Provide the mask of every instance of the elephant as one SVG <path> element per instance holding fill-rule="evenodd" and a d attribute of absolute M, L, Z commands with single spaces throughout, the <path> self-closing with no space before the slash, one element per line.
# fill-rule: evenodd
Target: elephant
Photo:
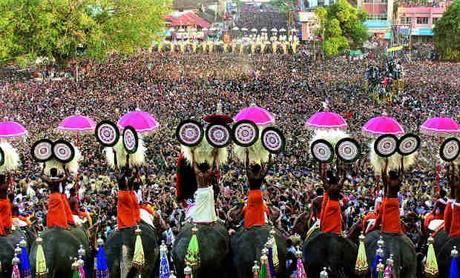
<path fill-rule="evenodd" d="M 262 250 L 267 242 L 270 232 L 273 228 L 268 225 L 264 226 L 259 226 L 248 228 L 241 227 L 231 238 L 231 245 L 232 269 L 234 273 L 233 277 L 252 277 L 252 269 L 255 260 L 260 263 L 260 258 L 262 254 Z M 275 237 L 278 255 L 279 267 L 276 273 L 276 277 L 285 277 L 285 262 L 287 254 L 287 250 L 286 243 L 279 231 L 275 231 Z"/>
<path fill-rule="evenodd" d="M 438 262 L 439 273 L 439 277 L 448 277 L 451 261 L 451 252 L 454 246 L 456 246 L 458 251 L 460 248 L 460 236 L 454 237 L 449 237 L 447 233 L 438 233 L 439 237 L 444 239 L 444 242 L 437 242 L 438 236 L 435 237 L 435 241 L 434 246 Z"/>
<path fill-rule="evenodd" d="M 202 278 L 221 277 L 223 278 L 230 277 L 228 271 L 230 266 L 229 259 L 230 248 L 229 245 L 230 240 L 227 230 L 224 225 L 217 222 L 209 224 L 195 224 L 198 229 L 196 234 L 198 239 L 200 263 L 196 271 L 196 276 Z M 189 242 L 192 236 L 192 229 L 195 225 L 187 222 L 182 228 L 176 238 L 172 250 L 172 255 L 177 277 L 184 277 L 185 259 Z"/>
<path fill-rule="evenodd" d="M 379 231 L 374 231 L 368 234 L 367 234 L 365 239 L 366 253 L 369 265 L 371 265 L 375 257 L 378 247 L 377 243 L 381 235 L 384 242 L 383 251 L 384 249 L 384 258 L 388 259 L 392 253 L 394 262 L 393 267 L 393 278 L 411 278 L 416 277 L 417 269 L 417 256 L 414 244 L 405 234 L 382 233 Z"/>
<path fill-rule="evenodd" d="M 132 265 L 133 255 L 134 257 L 135 241 L 136 237 L 135 233 L 136 227 L 117 230 L 112 233 L 107 240 L 105 246 L 105 251 L 110 274 L 110 277 L 136 277 L 140 275 L 143 277 L 153 277 L 159 260 L 159 238 L 154 227 L 142 221 L 139 226 L 141 232 L 141 236 L 144 253 L 145 262 L 140 272 Z"/>
<path fill-rule="evenodd" d="M 43 250 L 45 255 L 46 264 L 48 273 L 47 277 L 72 277 L 72 264 L 74 258 L 78 257 L 78 252 L 81 246 L 85 251 L 85 265 L 92 265 L 91 251 L 88 237 L 84 229 L 79 227 L 72 227 L 68 229 L 57 227 L 53 227 L 46 230 L 41 234 Z M 32 274 L 35 274 L 36 270 L 36 259 L 38 243 L 35 241 L 31 248 L 29 260 Z"/>
<path fill-rule="evenodd" d="M 323 233 L 317 230 L 304 242 L 303 249 L 303 256 L 304 264 L 306 268 L 308 277 L 312 277 L 315 278 L 320 277 L 320 273 L 325 266 L 329 271 L 329 277 L 354 277 L 354 267 L 357 256 L 357 246 L 350 240 L 341 236 L 331 233 Z"/>
<path fill-rule="evenodd" d="M 12 233 L 4 237 L 0 237 L 0 278 L 7 277 L 11 277 L 12 267 L 12 260 L 14 256 L 14 252 L 17 245 L 23 238 L 26 242 L 29 249 L 34 238 L 34 236 L 29 230 L 25 229 L 16 228 Z"/>

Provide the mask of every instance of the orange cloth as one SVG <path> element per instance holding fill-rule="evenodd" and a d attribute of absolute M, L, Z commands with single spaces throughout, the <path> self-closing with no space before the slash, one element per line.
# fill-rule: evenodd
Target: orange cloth
<path fill-rule="evenodd" d="M 329 199 L 324 209 L 324 214 L 323 212 L 321 222 L 320 224 L 321 228 L 321 232 L 326 233 L 334 233 L 340 235 L 342 231 L 342 221 L 341 210 L 339 201 L 335 200 Z"/>
<path fill-rule="evenodd" d="M 140 222 L 140 208 L 136 195 L 134 191 L 129 191 L 130 197 L 131 197 L 132 207 L 133 217 L 138 225 Z"/>
<path fill-rule="evenodd" d="M 323 196 L 321 209 L 320 214 L 320 222 L 322 222 L 324 214 L 325 208 L 329 199 L 327 192 L 325 192 Z"/>
<path fill-rule="evenodd" d="M 262 191 L 259 189 L 255 189 L 249 191 L 247 204 L 243 211 L 244 215 L 244 228 L 250 228 L 254 226 L 263 226 L 266 222 L 266 213 L 268 209 L 264 203 Z"/>
<path fill-rule="evenodd" d="M 3 225 L 2 220 L 0 220 L 0 236 L 5 236 L 7 235 Z"/>
<path fill-rule="evenodd" d="M 53 227 L 57 227 L 68 228 L 68 223 L 65 210 L 65 206 L 63 202 L 61 193 L 55 193 L 49 194 L 48 203 L 47 226 L 49 228 Z"/>
<path fill-rule="evenodd" d="M 402 233 L 401 228 L 399 201 L 399 198 L 384 198 L 383 204 L 382 215 L 382 232 L 387 233 Z"/>
<path fill-rule="evenodd" d="M 8 200 L 10 199 L 0 199 L 0 219 L 4 228 L 11 229 L 12 225 L 12 209 L 11 202 Z"/>
<path fill-rule="evenodd" d="M 135 219 L 134 217 L 133 210 L 133 201 L 131 193 L 129 191 L 125 191 L 120 190 L 118 193 L 117 216 L 117 221 L 118 229 L 133 227 L 137 225 L 138 224 Z"/>
<path fill-rule="evenodd" d="M 69 204 L 67 198 L 67 197 L 65 194 L 61 194 L 62 201 L 63 203 L 66 216 L 67 222 L 70 225 L 75 225 L 75 223 L 73 219 L 73 215 Z"/>
<path fill-rule="evenodd" d="M 448 201 L 446 207 L 444 211 L 444 229 L 448 234 L 450 231 L 452 220 L 452 201 Z"/>
<path fill-rule="evenodd" d="M 449 234 L 450 237 L 460 236 L 460 203 L 454 203 L 452 209 L 452 217 L 451 226 Z"/>

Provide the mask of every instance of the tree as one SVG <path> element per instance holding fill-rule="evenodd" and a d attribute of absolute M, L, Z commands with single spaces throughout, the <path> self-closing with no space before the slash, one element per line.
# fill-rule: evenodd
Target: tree
<path fill-rule="evenodd" d="M 52 59 L 58 63 L 63 64 L 81 54 L 87 57 L 102 59 L 111 53 L 129 54 L 142 47 L 149 47 L 154 39 L 158 38 L 163 26 L 163 19 L 169 11 L 170 0 L 16 0 L 0 0 L 0 33 L 2 38 L 0 42 L 0 63 L 14 61 L 24 65 L 35 61 L 38 57 Z"/>
<path fill-rule="evenodd" d="M 350 47 L 360 47 L 367 40 L 367 30 L 364 24 L 366 17 L 366 13 L 363 11 L 350 5 L 347 0 L 337 0 L 335 4 L 330 5 L 326 8 L 322 7 L 316 9 L 315 14 L 317 15 L 320 26 L 319 31 L 323 38 L 323 50 L 327 56 L 335 56 L 341 53 L 342 51 L 350 49 Z"/>
<path fill-rule="evenodd" d="M 436 23 L 434 29 L 434 38 L 435 46 L 437 50 L 440 54 L 443 59 L 452 60 L 460 60 L 460 0 L 455 0 L 450 6 L 440 19 Z"/>

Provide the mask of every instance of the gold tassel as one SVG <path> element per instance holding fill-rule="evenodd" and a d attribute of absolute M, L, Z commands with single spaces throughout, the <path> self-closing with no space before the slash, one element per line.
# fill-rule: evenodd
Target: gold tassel
<path fill-rule="evenodd" d="M 438 265 L 433 245 L 434 241 L 433 237 L 431 235 L 428 239 L 428 248 L 426 261 L 424 266 L 424 270 L 425 274 L 428 278 L 434 278 L 438 276 Z"/>
<path fill-rule="evenodd" d="M 358 251 L 358 253 L 355 265 L 355 272 L 358 276 L 362 276 L 366 274 L 368 271 L 368 265 L 364 241 L 365 237 L 362 232 L 359 238 L 359 242 L 360 240 Z"/>
<path fill-rule="evenodd" d="M 40 277 L 46 277 L 47 271 L 46 260 L 42 244 L 43 244 L 43 240 L 39 235 L 37 239 L 36 240 L 37 244 L 36 259 L 36 277 L 42 278 Z"/>
<path fill-rule="evenodd" d="M 135 241 L 135 247 L 133 259 L 133 263 L 134 267 L 140 271 L 143 268 L 145 261 L 143 246 L 142 242 L 141 233 L 142 233 L 139 227 L 138 226 L 136 230 L 135 231 L 136 238 Z"/>

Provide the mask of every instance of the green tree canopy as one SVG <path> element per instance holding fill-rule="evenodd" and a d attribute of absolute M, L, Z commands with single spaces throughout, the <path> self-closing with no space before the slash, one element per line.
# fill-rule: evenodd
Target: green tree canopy
<path fill-rule="evenodd" d="M 111 53 L 129 54 L 142 47 L 149 47 L 162 29 L 164 16 L 169 12 L 170 0 L 31 0 L 0 0 L 0 63 L 15 61 L 21 64 L 26 64 L 35 61 L 37 57 L 52 59 L 59 63 L 64 63 L 76 57 L 79 53 L 91 58 L 102 58 Z"/>
<path fill-rule="evenodd" d="M 323 38 L 323 50 L 327 56 L 335 56 L 341 53 L 342 51 L 350 49 L 350 47 L 360 47 L 367 40 L 367 29 L 364 24 L 366 17 L 366 12 L 354 7 L 346 0 L 338 0 L 333 4 L 325 8 L 321 7 L 316 9 L 315 13 L 318 18 L 320 26 L 319 31 Z"/>
<path fill-rule="evenodd" d="M 455 0 L 450 6 L 440 19 L 436 23 L 434 29 L 434 38 L 435 46 L 441 55 L 442 59 L 455 60 L 460 60 L 460 0 Z"/>

